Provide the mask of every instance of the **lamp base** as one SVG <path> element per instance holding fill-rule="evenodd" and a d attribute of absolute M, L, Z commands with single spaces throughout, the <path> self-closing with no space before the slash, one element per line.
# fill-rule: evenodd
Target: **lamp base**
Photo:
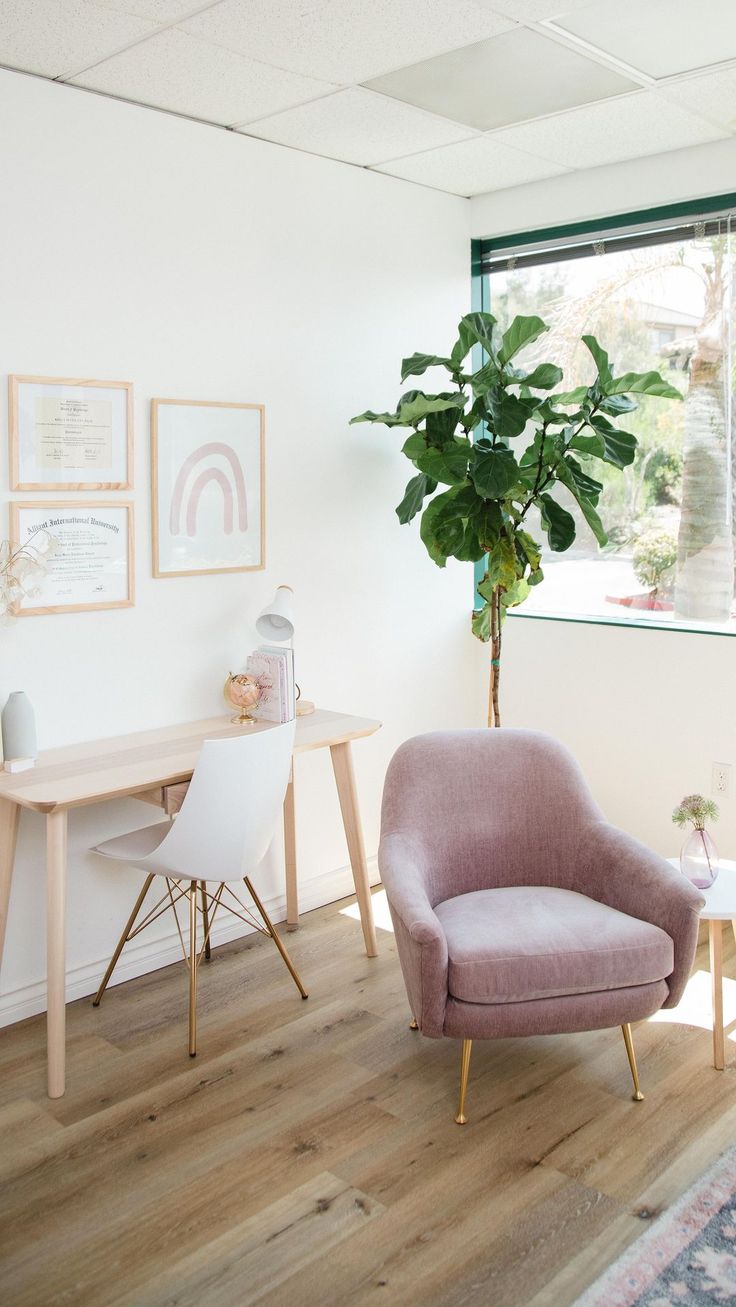
<path fill-rule="evenodd" d="M 315 706 L 314 702 L 300 699 L 296 703 L 296 716 L 299 717 L 311 714 L 315 711 Z"/>

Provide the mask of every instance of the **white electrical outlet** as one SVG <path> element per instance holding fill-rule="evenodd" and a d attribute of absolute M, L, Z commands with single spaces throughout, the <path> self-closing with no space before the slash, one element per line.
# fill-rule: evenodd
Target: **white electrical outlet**
<path fill-rule="evenodd" d="M 730 795 L 731 791 L 731 765 L 727 764 L 714 762 L 712 765 L 712 792 L 723 797 Z"/>

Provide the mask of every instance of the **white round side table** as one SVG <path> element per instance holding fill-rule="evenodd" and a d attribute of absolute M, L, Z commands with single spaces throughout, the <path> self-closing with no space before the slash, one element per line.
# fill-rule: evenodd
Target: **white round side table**
<path fill-rule="evenodd" d="M 707 920 L 709 927 L 710 964 L 711 976 L 713 1029 L 713 1064 L 716 1069 L 723 1070 L 725 1065 L 725 1036 L 723 1014 L 723 984 L 722 951 L 724 922 L 731 921 L 736 939 L 736 862 L 723 859 L 719 861 L 719 873 L 714 883 L 709 889 L 700 890 L 706 901 L 700 913 L 701 919 Z M 673 858 L 668 861 L 679 870 L 679 859 Z"/>

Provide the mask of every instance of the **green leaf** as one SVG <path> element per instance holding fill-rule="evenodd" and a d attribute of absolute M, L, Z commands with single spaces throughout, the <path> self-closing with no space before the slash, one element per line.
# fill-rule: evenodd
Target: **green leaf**
<path fill-rule="evenodd" d="M 602 483 L 588 476 L 576 459 L 568 455 L 563 461 L 562 466 L 566 469 L 575 485 L 584 496 L 596 504 L 603 488 Z"/>
<path fill-rule="evenodd" d="M 421 510 L 425 497 L 436 489 L 436 483 L 424 474 L 419 474 L 408 482 L 403 499 L 395 511 L 401 524 L 407 524 Z"/>
<path fill-rule="evenodd" d="M 627 395 L 613 395 L 605 397 L 598 403 L 598 410 L 614 416 L 618 416 L 624 413 L 636 410 L 638 407 L 637 403 L 626 396 Z"/>
<path fill-rule="evenodd" d="M 550 396 L 550 402 L 554 404 L 579 404 L 589 397 L 589 388 L 582 386 L 567 392 L 557 394 Z"/>
<path fill-rule="evenodd" d="M 506 608 L 518 606 L 527 598 L 531 588 L 528 580 L 522 578 L 518 578 L 513 585 L 501 595 L 501 616 L 504 617 Z"/>
<path fill-rule="evenodd" d="M 455 550 L 453 556 L 460 561 L 476 562 L 483 558 L 486 551 L 479 541 L 473 521 L 465 522 L 463 540 Z"/>
<path fill-rule="evenodd" d="M 477 501 L 475 490 L 469 482 L 462 486 L 454 487 L 438 495 L 427 505 L 422 516 L 420 528 L 420 535 L 432 559 L 441 567 L 445 566 L 447 558 L 462 546 L 465 535 L 465 522 L 470 515 Z"/>
<path fill-rule="evenodd" d="M 362 414 L 354 417 L 350 421 L 351 425 L 365 422 L 376 423 L 381 423 L 389 427 L 407 425 L 396 412 L 392 414 L 387 412 L 379 413 L 368 410 Z"/>
<path fill-rule="evenodd" d="M 459 393 L 454 399 L 429 396 L 420 393 L 410 400 L 405 400 L 400 403 L 398 412 L 399 424 L 406 426 L 414 426 L 430 414 L 445 411 L 451 409 L 460 409 L 464 407 L 465 397 Z"/>
<path fill-rule="evenodd" d="M 542 363 L 524 378 L 524 385 L 531 388 L 550 390 L 563 379 L 563 370 L 556 365 L 548 363 Z"/>
<path fill-rule="evenodd" d="M 535 407 L 535 401 L 523 399 L 499 388 L 490 392 L 485 398 L 491 414 L 491 418 L 496 434 L 505 440 L 512 439 L 523 432 Z"/>
<path fill-rule="evenodd" d="M 401 369 L 401 377 L 402 383 L 407 377 L 423 375 L 430 367 L 441 366 L 450 367 L 451 361 L 447 358 L 421 353 L 416 353 L 411 356 L 402 360 Z"/>
<path fill-rule="evenodd" d="M 487 562 L 487 573 L 483 580 L 478 586 L 478 591 L 485 599 L 490 599 L 493 591 L 498 585 L 508 589 L 512 587 L 520 575 L 520 567 L 513 541 L 503 535 L 488 553 Z"/>
<path fill-rule="evenodd" d="M 504 520 L 502 511 L 498 503 L 494 500 L 477 499 L 472 519 L 477 536 L 483 547 L 483 552 L 487 552 L 492 548 L 504 528 Z"/>
<path fill-rule="evenodd" d="M 602 487 L 601 483 L 594 481 L 586 476 L 574 459 L 561 461 L 557 468 L 557 476 L 568 488 L 576 500 L 599 545 L 604 546 L 608 541 L 608 537 L 595 506 Z M 587 486 L 594 487 L 594 494 L 585 493 Z"/>
<path fill-rule="evenodd" d="M 496 448 L 477 455 L 474 466 L 471 470 L 471 478 L 476 489 L 483 498 L 495 500 L 503 498 L 517 481 L 519 474 L 519 466 L 512 452 L 503 448 Z"/>
<path fill-rule="evenodd" d="M 595 415 L 591 420 L 591 428 L 575 436 L 568 448 L 599 458 L 620 469 L 631 464 L 634 460 L 638 443 L 636 437 L 617 428 L 601 416 Z"/>
<path fill-rule="evenodd" d="M 537 543 L 534 539 L 528 532 L 521 530 L 516 530 L 516 540 L 517 552 L 521 551 L 532 572 L 538 571 L 541 563 L 541 551 Z"/>
<path fill-rule="evenodd" d="M 491 610 L 489 602 L 485 602 L 483 607 L 475 610 L 473 614 L 472 623 L 472 632 L 477 638 L 486 643 L 490 640 L 491 634 Z"/>
<path fill-rule="evenodd" d="M 549 329 L 546 325 L 537 315 L 526 316 L 520 315 L 515 317 L 509 328 L 503 335 L 501 348 L 498 353 L 499 361 L 502 365 L 509 361 L 522 349 L 531 343 Z"/>
<path fill-rule="evenodd" d="M 501 374 L 494 360 L 488 360 L 482 367 L 472 374 L 471 385 L 474 395 L 479 396 L 485 395 L 490 389 L 498 384 Z"/>
<path fill-rule="evenodd" d="M 441 445 L 452 439 L 459 422 L 465 423 L 467 419 L 458 408 L 454 407 L 446 410 L 427 414 L 425 432 L 430 443 Z M 448 394 L 440 394 L 439 398 L 448 399 L 454 397 Z"/>
<path fill-rule="evenodd" d="M 539 496 L 542 524 L 548 535 L 550 546 L 555 552 L 564 552 L 573 543 L 576 534 L 575 521 L 571 514 L 563 508 L 549 494 L 545 493 Z"/>
<path fill-rule="evenodd" d="M 598 374 L 602 387 L 605 388 L 612 378 L 611 368 L 608 354 L 599 344 L 594 336 L 590 335 L 584 335 L 581 339 L 589 350 L 595 362 Z"/>
<path fill-rule="evenodd" d="M 459 326 L 460 339 L 463 343 L 462 348 L 467 342 L 469 347 L 476 343 L 480 344 L 488 354 L 493 354 L 494 350 L 492 338 L 496 320 L 491 314 L 484 312 L 473 312 L 463 317 Z M 465 348 L 465 353 L 462 357 L 470 351 Z M 454 349 L 452 357 L 456 357 Z"/>
<path fill-rule="evenodd" d="M 459 485 L 465 481 L 472 446 L 466 439 L 456 439 L 438 448 L 431 447 L 423 452 L 416 460 L 417 467 L 435 480 L 452 486 Z"/>
<path fill-rule="evenodd" d="M 426 436 L 424 432 L 413 432 L 407 439 L 402 447 L 402 453 L 409 459 L 414 462 L 423 454 L 427 451 L 428 446 Z"/>
<path fill-rule="evenodd" d="M 639 374 L 631 372 L 613 380 L 610 385 L 605 386 L 607 396 L 632 393 L 641 393 L 661 397 L 682 400 L 684 396 L 676 388 L 662 378 L 658 372 L 652 371 L 643 374 Z"/>

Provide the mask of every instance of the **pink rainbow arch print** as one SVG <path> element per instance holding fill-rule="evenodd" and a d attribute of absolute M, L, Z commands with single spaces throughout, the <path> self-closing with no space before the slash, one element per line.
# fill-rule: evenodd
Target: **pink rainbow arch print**
<path fill-rule="evenodd" d="M 226 536 L 233 533 L 236 507 L 238 531 L 245 532 L 248 526 L 247 494 L 242 467 L 232 447 L 223 442 L 206 442 L 196 449 L 184 460 L 175 481 L 170 507 L 169 524 L 170 533 L 175 536 L 180 534 L 183 528 L 189 537 L 196 535 L 197 513 L 202 492 L 211 483 L 218 484 L 222 492 L 223 506 L 223 529 Z M 187 494 L 187 484 L 191 475 L 199 465 L 218 455 L 225 459 L 231 475 L 211 463 L 203 468 L 191 483 Z"/>

